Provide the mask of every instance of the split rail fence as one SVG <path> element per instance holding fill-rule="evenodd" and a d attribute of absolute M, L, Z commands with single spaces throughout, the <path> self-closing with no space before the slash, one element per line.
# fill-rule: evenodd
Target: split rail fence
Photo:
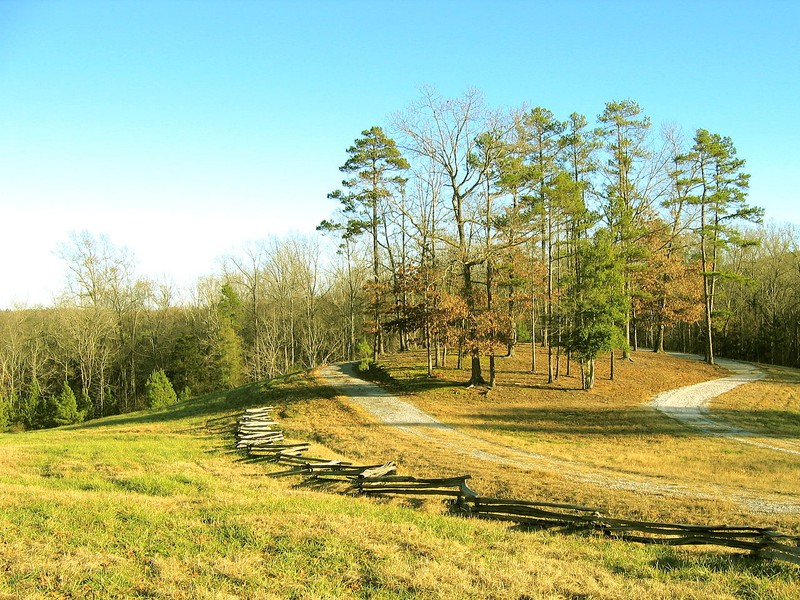
<path fill-rule="evenodd" d="M 356 465 L 346 461 L 317 458 L 303 455 L 310 450 L 310 443 L 287 443 L 273 416 L 274 407 L 246 409 L 236 426 L 236 450 L 245 451 L 251 460 L 276 462 L 287 469 L 270 474 L 274 477 L 301 476 L 321 482 L 345 482 L 353 492 L 372 496 L 385 495 L 441 496 L 449 499 L 449 511 L 458 515 L 511 522 L 524 526 L 541 527 L 559 527 L 577 531 L 589 531 L 637 543 L 671 545 L 712 545 L 750 551 L 753 556 L 785 561 L 800 565 L 800 537 L 782 534 L 770 528 L 727 526 L 706 526 L 635 521 L 610 517 L 604 509 L 565 504 L 486 497 L 481 497 L 467 485 L 470 475 L 446 478 L 420 478 L 397 475 L 396 463 Z"/>

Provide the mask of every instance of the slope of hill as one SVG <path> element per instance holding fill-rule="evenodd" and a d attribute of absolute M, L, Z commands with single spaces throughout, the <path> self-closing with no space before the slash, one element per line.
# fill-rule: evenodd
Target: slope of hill
<path fill-rule="evenodd" d="M 196 399 L 153 412 L 130 414 L 63 429 L 0 436 L 0 598 L 254 598 L 427 597 L 470 598 L 771 597 L 797 597 L 800 569 L 724 553 L 638 546 L 594 537 L 543 531 L 523 532 L 498 524 L 444 516 L 438 502 L 372 501 L 300 486 L 294 481 L 264 476 L 276 467 L 244 461 L 232 450 L 231 424 L 245 407 L 273 404 L 288 433 L 314 441 L 313 453 L 326 456 L 380 454 L 384 448 L 374 440 L 388 437 L 310 375 L 299 375 Z M 387 438 L 401 467 L 416 468 L 420 460 L 413 447 Z M 429 472 L 448 468 L 432 460 Z"/>

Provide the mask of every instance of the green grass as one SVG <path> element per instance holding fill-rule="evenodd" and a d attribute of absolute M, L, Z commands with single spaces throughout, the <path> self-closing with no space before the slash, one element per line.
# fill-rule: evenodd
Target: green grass
<path fill-rule="evenodd" d="M 267 386 L 255 384 L 224 394 L 214 394 L 153 412 L 131 414 L 58 430 L 0 435 L 0 598 L 590 598 L 711 598 L 796 598 L 800 587 L 800 569 L 782 564 L 761 562 L 720 552 L 644 547 L 600 538 L 541 531 L 520 531 L 503 525 L 444 516 L 441 506 L 415 511 L 403 505 L 314 491 L 291 480 L 264 477 L 274 467 L 246 461 L 232 451 L 231 422 L 246 406 L 274 404 L 288 422 L 302 414 L 337 404 L 330 391 L 299 374 Z M 315 446 L 315 453 L 331 452 Z"/>

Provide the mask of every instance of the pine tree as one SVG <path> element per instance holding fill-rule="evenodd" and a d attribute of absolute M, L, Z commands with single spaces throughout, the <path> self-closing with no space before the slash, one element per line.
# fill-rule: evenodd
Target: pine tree
<path fill-rule="evenodd" d="M 230 284 L 226 283 L 221 287 L 221 297 L 217 305 L 218 327 L 216 333 L 212 350 L 215 375 L 215 382 L 217 386 L 227 389 L 240 385 L 243 379 L 244 367 L 242 340 L 238 332 L 241 328 L 242 318 L 242 303 L 237 293 Z"/>
<path fill-rule="evenodd" d="M 8 430 L 10 425 L 10 412 L 8 403 L 2 395 L 0 395 L 0 432 L 4 432 Z"/>
<path fill-rule="evenodd" d="M 170 382 L 162 368 L 151 373 L 145 385 L 145 394 L 147 406 L 151 408 L 157 408 L 173 404 L 177 401 L 177 396 Z"/>
<path fill-rule="evenodd" d="M 378 228 L 382 221 L 381 200 L 392 195 L 392 189 L 401 186 L 404 180 L 398 173 L 407 170 L 410 166 L 397 147 L 394 140 L 386 136 L 380 127 L 375 126 L 364 132 L 347 151 L 350 156 L 340 170 L 355 177 L 343 181 L 342 185 L 349 191 L 336 190 L 327 196 L 331 199 L 340 200 L 342 211 L 347 219 L 346 223 L 338 224 L 323 221 L 318 228 L 322 230 L 341 229 L 346 240 L 368 232 L 372 248 L 372 288 L 373 337 L 372 360 L 377 360 L 381 342 L 381 321 L 379 292 L 381 263 Z"/>
<path fill-rule="evenodd" d="M 50 417 L 55 426 L 59 426 L 73 424 L 80 421 L 80 416 L 78 410 L 76 396 L 66 380 L 64 381 L 62 389 L 58 395 L 54 397 L 54 408 L 53 413 Z"/>
<path fill-rule="evenodd" d="M 22 399 L 19 410 L 18 419 L 24 424 L 26 428 L 32 429 L 38 427 L 39 406 L 41 399 L 41 391 L 38 383 L 35 379 L 31 384 L 27 398 Z"/>
<path fill-rule="evenodd" d="M 571 279 L 564 306 L 568 316 L 568 326 L 565 338 L 565 346 L 581 362 L 582 388 L 587 390 L 593 387 L 595 379 L 595 361 L 599 353 L 611 350 L 623 340 L 619 325 L 623 321 L 628 308 L 628 303 L 621 286 L 623 278 L 622 267 L 608 229 L 601 229 L 595 235 L 594 241 L 583 240 L 579 248 L 575 275 Z"/>
<path fill-rule="evenodd" d="M 651 155 L 646 145 L 650 119 L 642 113 L 640 106 L 632 100 L 607 102 L 603 113 L 597 117 L 602 126 L 598 134 L 604 137 L 609 158 L 604 169 L 607 180 L 604 192 L 605 200 L 602 210 L 608 226 L 619 249 L 619 257 L 624 267 L 622 284 L 625 294 L 630 298 L 636 294 L 634 273 L 646 265 L 645 245 L 640 243 L 647 233 L 643 220 L 647 215 L 651 200 L 645 192 L 646 187 L 640 179 L 646 161 Z M 632 325 L 633 316 L 630 309 L 624 318 L 625 325 L 626 355 L 628 343 L 636 349 L 635 329 Z"/>
<path fill-rule="evenodd" d="M 736 227 L 736 221 L 760 222 L 763 216 L 763 209 L 747 205 L 746 198 L 750 176 L 743 171 L 745 161 L 739 158 L 731 138 L 709 133 L 706 129 L 698 129 L 690 152 L 679 157 L 677 162 L 686 168 L 685 177 L 680 182 L 692 191 L 688 201 L 700 208 L 700 222 L 697 230 L 699 241 L 703 283 L 705 339 L 705 361 L 714 365 L 714 318 L 718 282 L 731 274 L 723 271 L 721 261 L 723 251 L 728 248 L 747 244 Z"/>

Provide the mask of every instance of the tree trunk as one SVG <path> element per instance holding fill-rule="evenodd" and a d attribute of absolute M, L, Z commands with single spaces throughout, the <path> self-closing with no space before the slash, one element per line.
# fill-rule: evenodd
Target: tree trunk
<path fill-rule="evenodd" d="M 653 351 L 657 353 L 665 353 L 664 346 L 665 326 L 662 321 L 658 326 L 657 331 L 656 344 L 655 342 Z"/>
<path fill-rule="evenodd" d="M 430 330 L 428 324 L 425 327 L 425 340 L 427 363 L 427 376 L 432 378 L 433 372 L 433 364 L 432 345 L 430 337 Z"/>
<path fill-rule="evenodd" d="M 468 384 L 469 386 L 478 385 L 484 385 L 486 382 L 482 375 L 480 356 L 477 352 L 471 352 L 471 376 Z"/>
<path fill-rule="evenodd" d="M 531 373 L 535 374 L 537 370 L 536 355 L 536 323 L 535 304 L 533 294 L 531 300 L 531 350 L 532 354 L 531 359 Z"/>

